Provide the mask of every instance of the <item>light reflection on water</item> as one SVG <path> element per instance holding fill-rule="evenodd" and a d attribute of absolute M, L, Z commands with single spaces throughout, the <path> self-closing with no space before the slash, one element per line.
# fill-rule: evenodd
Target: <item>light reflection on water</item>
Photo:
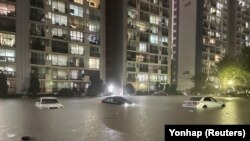
<path fill-rule="evenodd" d="M 181 106 L 182 102 L 188 98 L 186 97 L 162 96 L 149 96 L 147 97 L 142 96 L 138 97 L 126 97 L 136 105 L 127 107 L 107 104 L 97 103 L 103 98 L 79 99 L 60 99 L 65 108 L 58 110 L 40 110 L 35 107 L 35 99 L 14 99 L 6 100 L 0 99 L 0 141 L 14 141 L 19 140 L 22 135 L 30 135 L 39 141 L 58 141 L 56 140 L 65 141 L 71 140 L 72 141 L 86 140 L 97 141 L 101 140 L 108 141 L 118 140 L 125 141 L 138 141 L 142 140 L 146 141 L 155 140 L 155 141 L 164 140 L 164 125 L 167 124 L 246 124 L 250 123 L 250 114 L 248 111 L 250 104 L 248 99 L 225 98 L 221 99 L 226 103 L 226 108 L 209 108 L 204 110 L 188 109 Z"/>

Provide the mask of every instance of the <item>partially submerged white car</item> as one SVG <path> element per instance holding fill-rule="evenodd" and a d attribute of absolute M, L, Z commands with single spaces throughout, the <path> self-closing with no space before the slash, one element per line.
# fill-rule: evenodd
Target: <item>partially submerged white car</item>
<path fill-rule="evenodd" d="M 63 108 L 63 106 L 57 98 L 53 97 L 42 97 L 38 99 L 35 105 L 40 109 L 58 109 Z"/>
<path fill-rule="evenodd" d="M 192 97 L 187 101 L 183 101 L 185 102 L 181 105 L 184 107 L 193 108 L 202 108 L 206 109 L 204 108 L 217 107 L 225 107 L 225 106 L 224 102 L 220 101 L 217 101 L 215 98 L 207 96 L 195 96 L 197 97 Z"/>

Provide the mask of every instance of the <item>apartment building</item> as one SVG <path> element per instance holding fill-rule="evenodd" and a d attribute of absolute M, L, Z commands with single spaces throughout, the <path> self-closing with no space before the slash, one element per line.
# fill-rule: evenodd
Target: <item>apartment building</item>
<path fill-rule="evenodd" d="M 181 0 L 179 7 L 179 14 L 178 49 L 177 89 L 182 90 L 187 90 L 193 87 L 195 83 L 194 83 L 192 79 L 195 75 L 199 75 L 204 72 L 212 82 L 217 83 L 216 78 L 212 77 L 213 70 L 213 66 L 226 54 L 235 55 L 239 55 L 242 48 L 249 47 L 249 35 L 250 7 L 249 0 Z"/>
<path fill-rule="evenodd" d="M 113 57 L 116 59 L 112 62 L 114 67 L 113 70 L 113 75 L 112 73 L 114 79 L 109 81 L 114 81 L 116 85 L 124 86 L 129 83 L 133 85 L 136 90 L 145 91 L 154 91 L 156 82 L 160 82 L 163 86 L 170 83 L 171 46 L 170 48 L 171 32 L 171 10 L 171 1 L 167 0 L 126 0 L 117 2 L 114 0 L 112 2 L 116 3 L 113 10 L 113 15 L 115 22 L 112 33 L 113 37 L 113 44 L 112 44 L 115 54 Z"/>
<path fill-rule="evenodd" d="M 28 89 L 29 85 L 29 80 L 31 69 L 37 74 L 40 81 L 41 93 L 51 93 L 56 92 L 63 88 L 71 88 L 75 87 L 80 91 L 84 92 L 90 83 L 89 77 L 98 77 L 105 80 L 104 72 L 105 64 L 103 60 L 104 56 L 105 37 L 104 35 L 105 9 L 104 1 L 98 0 L 12 0 L 0 0 L 0 69 L 4 70 L 8 77 L 9 89 L 9 93 L 22 93 Z"/>

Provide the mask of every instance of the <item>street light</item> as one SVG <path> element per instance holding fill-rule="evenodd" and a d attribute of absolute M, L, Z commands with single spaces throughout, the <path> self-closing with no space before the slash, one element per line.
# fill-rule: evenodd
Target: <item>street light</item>
<path fill-rule="evenodd" d="M 228 83 L 228 85 L 232 86 L 234 84 L 233 80 L 229 80 Z"/>

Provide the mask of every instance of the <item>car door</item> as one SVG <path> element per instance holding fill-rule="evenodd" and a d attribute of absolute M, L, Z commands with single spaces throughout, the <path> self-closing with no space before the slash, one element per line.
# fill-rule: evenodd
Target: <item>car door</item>
<path fill-rule="evenodd" d="M 211 102 L 213 105 L 213 107 L 220 107 L 221 105 L 217 100 L 211 97 L 210 96 Z"/>
<path fill-rule="evenodd" d="M 203 101 L 204 101 L 204 105 L 206 105 L 208 107 L 215 107 L 215 104 L 210 97 L 205 97 Z"/>

